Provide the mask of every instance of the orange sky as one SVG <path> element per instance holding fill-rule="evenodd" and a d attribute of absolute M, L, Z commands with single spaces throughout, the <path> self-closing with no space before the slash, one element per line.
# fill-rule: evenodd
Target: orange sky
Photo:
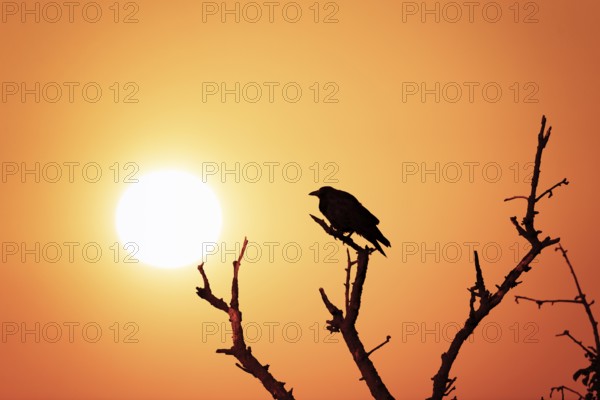
<path fill-rule="evenodd" d="M 372 256 L 358 327 L 366 348 L 372 348 L 391 334 L 392 341 L 372 357 L 390 391 L 399 399 L 427 398 L 442 352 L 468 312 L 468 291 L 475 279 L 470 249 L 482 250 L 482 264 L 489 287 L 500 282 L 526 248 L 508 218 L 524 212 L 524 202 L 503 203 L 505 197 L 526 193 L 541 115 L 545 114 L 554 130 L 542 164 L 542 189 L 566 177 L 572 182 L 539 205 L 538 228 L 563 240 L 589 298 L 600 298 L 595 257 L 598 216 L 596 115 L 600 104 L 598 1 L 574 2 L 477 2 L 471 9 L 460 2 L 275 2 L 272 7 L 260 2 L 76 2 L 72 9 L 61 2 L 3 2 L 0 22 L 2 161 L 0 302 L 2 320 L 0 398 L 21 399 L 237 399 L 270 399 L 259 382 L 234 367 L 234 359 L 214 352 L 229 345 L 227 318 L 194 295 L 200 278 L 195 267 L 168 270 L 124 262 L 122 250 L 116 255 L 115 209 L 130 171 L 138 175 L 163 168 L 177 168 L 203 176 L 219 198 L 224 215 L 218 253 L 207 258 L 206 268 L 216 295 L 228 299 L 234 251 L 246 235 L 256 245 L 241 269 L 241 306 L 254 354 L 293 389 L 297 399 L 371 398 L 341 338 L 326 336 L 325 320 L 329 317 L 317 292 L 323 286 L 338 305 L 343 299 L 345 249 L 312 222 L 307 213 L 318 213 L 317 201 L 307 193 L 326 184 L 351 192 L 381 220 L 380 228 L 393 244 L 386 257 Z M 485 321 L 461 352 L 453 370 L 460 399 L 517 399 L 546 397 L 550 387 L 565 384 L 581 389 L 570 377 L 586 360 L 573 344 L 554 335 L 566 329 L 591 344 L 591 334 L 583 311 L 569 306 L 543 307 L 513 303 L 513 294 L 544 298 L 573 297 L 575 290 L 561 257 L 549 248 L 519 286 Z M 64 252 L 54 263 L 51 259 L 54 243 Z M 250 175 L 258 164 L 262 177 L 255 183 Z M 240 178 L 224 173 L 239 164 Z M 38 163 L 40 179 L 22 169 L 35 169 Z M 62 178 L 52 182 L 58 164 Z M 103 252 L 94 263 L 94 248 Z M 70 261 L 67 242 L 75 249 Z M 217 174 L 206 175 L 216 164 Z"/>

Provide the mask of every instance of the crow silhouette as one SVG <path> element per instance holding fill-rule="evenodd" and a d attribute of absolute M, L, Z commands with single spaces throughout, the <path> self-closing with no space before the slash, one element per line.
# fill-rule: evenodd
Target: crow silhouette
<path fill-rule="evenodd" d="M 325 186 L 308 194 L 319 197 L 319 209 L 328 220 L 333 228 L 342 233 L 349 233 L 348 238 L 355 232 L 366 239 L 374 245 L 376 249 L 386 256 L 379 242 L 388 247 L 392 246 L 388 239 L 386 239 L 378 228 L 379 220 L 370 212 L 351 194 L 341 190 L 328 186 Z"/>

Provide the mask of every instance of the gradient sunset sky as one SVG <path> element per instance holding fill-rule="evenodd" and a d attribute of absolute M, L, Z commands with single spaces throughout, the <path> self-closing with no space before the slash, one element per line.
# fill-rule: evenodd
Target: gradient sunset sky
<path fill-rule="evenodd" d="M 346 251 L 309 218 L 309 212 L 321 217 L 316 199 L 307 193 L 327 184 L 352 193 L 381 220 L 379 227 L 392 244 L 387 257 L 372 255 L 358 326 L 365 348 L 375 347 L 391 334 L 391 342 L 371 356 L 385 383 L 398 400 L 429 397 L 442 352 L 469 313 L 469 292 L 475 278 L 471 250 L 479 250 L 488 287 L 498 284 L 528 248 L 508 218 L 525 213 L 525 201 L 502 202 L 505 197 L 527 194 L 541 117 L 546 115 L 553 132 L 542 162 L 541 190 L 567 177 L 571 183 L 540 203 L 537 225 L 545 235 L 562 238 L 588 297 L 600 300 L 600 274 L 597 263 L 598 195 L 598 147 L 600 2 L 591 0 L 576 1 L 424 2 L 214 2 L 133 2 L 3 2 L 0 24 L 1 77 L 0 122 L 2 129 L 0 316 L 0 399 L 269 399 L 259 382 L 234 366 L 235 359 L 214 352 L 231 344 L 227 316 L 196 296 L 201 280 L 195 264 L 173 270 L 140 263 L 128 263 L 114 223 L 117 204 L 133 178 L 162 169 L 184 170 L 203 179 L 220 200 L 223 224 L 214 254 L 204 256 L 214 295 L 230 300 L 231 265 L 246 235 L 253 244 L 240 271 L 240 303 L 252 352 L 301 399 L 370 399 L 370 394 L 340 336 L 329 336 L 324 323 L 329 317 L 317 290 L 322 286 L 337 305 L 342 304 Z M 452 371 L 460 399 L 538 399 L 553 386 L 566 385 L 583 390 L 570 376 L 587 362 L 575 344 L 555 335 L 565 330 L 592 345 L 591 331 L 581 307 L 570 305 L 543 306 L 514 303 L 514 294 L 542 298 L 574 298 L 576 291 L 561 255 L 549 247 L 500 306 L 493 310 L 462 350 Z"/>

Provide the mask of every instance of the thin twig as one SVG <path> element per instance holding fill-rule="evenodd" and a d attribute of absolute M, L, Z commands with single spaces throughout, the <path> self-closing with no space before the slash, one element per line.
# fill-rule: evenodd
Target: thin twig
<path fill-rule="evenodd" d="M 545 191 L 535 199 L 536 202 L 540 201 L 547 194 L 550 199 L 553 195 L 553 190 L 557 188 L 562 185 L 568 185 L 569 183 L 566 177 L 564 179 Z M 516 199 L 520 199 L 529 200 L 529 196 L 517 195 L 515 196 L 510 197 L 503 200 L 506 202 L 511 201 Z"/>
<path fill-rule="evenodd" d="M 553 195 L 553 190 L 558 187 L 562 185 L 568 185 L 569 181 L 565 177 L 564 179 L 545 191 L 536 198 L 536 202 L 541 200 L 547 194 L 550 199 Z"/>
<path fill-rule="evenodd" d="M 595 357 L 597 355 L 595 350 L 592 348 L 585 346 L 582 341 L 578 340 L 573 336 L 571 334 L 569 330 L 566 330 L 563 332 L 555 335 L 558 337 L 565 336 L 569 338 L 582 349 L 586 354 L 587 355 L 591 357 Z"/>
<path fill-rule="evenodd" d="M 516 196 L 508 197 L 510 198 L 505 198 L 504 201 L 505 202 L 511 201 L 517 199 L 521 199 L 528 200 L 528 198 L 527 196 L 517 195 Z"/>
<path fill-rule="evenodd" d="M 377 350 L 384 346 L 385 344 L 389 343 L 389 342 L 392 336 L 388 335 L 386 336 L 386 340 L 368 352 L 367 351 L 367 356 L 369 356 Z"/>
<path fill-rule="evenodd" d="M 550 399 L 555 391 L 560 392 L 562 396 L 561 395 L 562 400 L 564 400 L 564 392 L 565 390 L 577 395 L 578 396 L 578 400 L 583 400 L 584 396 L 580 393 L 577 391 L 566 386 L 557 386 L 559 387 L 555 387 L 551 388 L 550 395 Z"/>
<path fill-rule="evenodd" d="M 515 299 L 516 303 L 519 303 L 519 300 L 524 300 L 536 303 L 539 309 L 544 304 L 548 303 L 551 305 L 553 305 L 557 303 L 568 303 L 583 304 L 582 300 L 578 299 L 571 300 L 569 299 L 543 299 L 545 300 L 536 299 L 524 296 L 515 296 Z"/>

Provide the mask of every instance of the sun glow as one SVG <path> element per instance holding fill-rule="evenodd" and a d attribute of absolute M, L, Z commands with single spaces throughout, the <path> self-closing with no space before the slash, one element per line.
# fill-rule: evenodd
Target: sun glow
<path fill-rule="evenodd" d="M 201 260 L 204 243 L 212 243 L 218 239 L 222 224 L 221 209 L 217 198 L 210 188 L 197 177 L 189 173 L 175 170 L 161 170 L 142 176 L 125 191 L 118 204 L 116 212 L 116 228 L 121 244 L 134 243 L 125 247 L 131 251 L 132 257 L 143 263 L 162 268 L 175 268 L 190 265 Z"/>

